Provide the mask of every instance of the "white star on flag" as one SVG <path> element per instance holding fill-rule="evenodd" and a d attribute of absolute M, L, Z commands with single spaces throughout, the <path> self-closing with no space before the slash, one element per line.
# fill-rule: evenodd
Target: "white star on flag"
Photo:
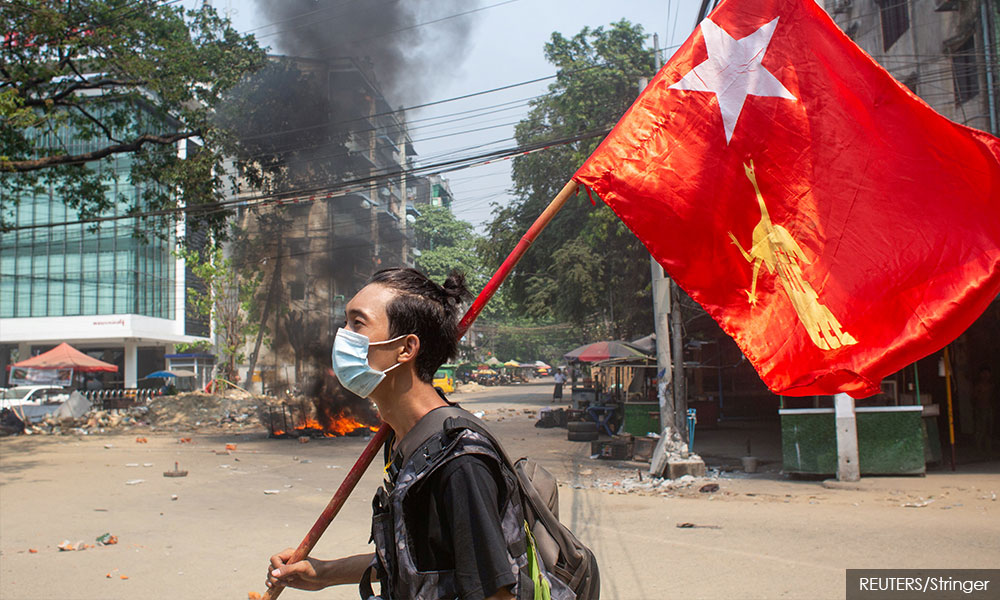
<path fill-rule="evenodd" d="M 703 20 L 700 24 L 709 58 L 696 66 L 669 88 L 684 90 L 714 93 L 718 101 L 724 126 L 727 144 L 730 140 L 746 99 L 748 95 L 777 97 L 798 100 L 761 63 L 777 24 L 778 17 L 746 37 L 736 40 L 710 19 Z"/>

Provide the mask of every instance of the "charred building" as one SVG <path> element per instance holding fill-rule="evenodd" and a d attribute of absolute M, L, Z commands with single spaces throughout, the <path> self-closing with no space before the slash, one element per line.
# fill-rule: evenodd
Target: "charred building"
<path fill-rule="evenodd" d="M 344 323 L 344 303 L 379 268 L 414 265 L 413 222 L 427 185 L 410 190 L 406 173 L 416 155 L 401 111 L 392 109 L 383 94 L 370 64 L 350 58 L 314 59 L 275 57 L 275 70 L 286 81 L 302 87 L 290 93 L 285 106 L 275 107 L 289 117 L 268 122 L 245 135 L 262 155 L 258 186 L 271 190 L 261 201 L 259 192 L 245 192 L 248 207 L 239 210 L 238 223 L 244 237 L 240 251 L 260 274 L 254 306 L 263 331 L 257 340 L 250 339 L 245 354 L 255 388 L 278 391 L 297 389 L 304 392 L 321 381 L 330 365 L 330 347 L 337 328 Z M 272 80 L 264 85 L 276 96 L 289 92 Z"/>

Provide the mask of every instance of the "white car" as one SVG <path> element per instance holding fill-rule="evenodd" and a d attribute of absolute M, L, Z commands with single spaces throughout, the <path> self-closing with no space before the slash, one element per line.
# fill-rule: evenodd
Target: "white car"
<path fill-rule="evenodd" d="M 18 386 L 0 391 L 0 409 L 18 406 L 31 406 L 60 405 L 69 399 L 69 392 L 62 387 L 54 386 Z"/>

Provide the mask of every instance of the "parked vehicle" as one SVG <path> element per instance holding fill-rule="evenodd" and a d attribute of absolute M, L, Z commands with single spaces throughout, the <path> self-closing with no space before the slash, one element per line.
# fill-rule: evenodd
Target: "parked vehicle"
<path fill-rule="evenodd" d="M 35 406 L 61 404 L 69 399 L 69 391 L 57 386 L 18 386 L 0 391 L 0 409 L 23 405 Z"/>
<path fill-rule="evenodd" d="M 444 394 L 449 394 L 455 392 L 455 386 L 454 369 L 445 367 L 444 366 L 435 373 L 433 381 L 433 387 L 440 389 Z"/>
<path fill-rule="evenodd" d="M 10 409 L 20 420 L 32 422 L 40 420 L 49 414 L 53 413 L 69 399 L 69 390 L 56 386 L 18 386 L 0 391 L 0 409 Z"/>

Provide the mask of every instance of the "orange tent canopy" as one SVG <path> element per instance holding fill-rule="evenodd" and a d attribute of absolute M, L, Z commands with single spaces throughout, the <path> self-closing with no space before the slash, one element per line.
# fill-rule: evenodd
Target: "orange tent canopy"
<path fill-rule="evenodd" d="M 64 342 L 49 351 L 34 357 L 15 363 L 12 367 L 43 369 L 72 368 L 77 372 L 97 372 L 101 371 L 114 372 L 119 371 L 117 366 L 91 357 L 81 352 Z"/>

